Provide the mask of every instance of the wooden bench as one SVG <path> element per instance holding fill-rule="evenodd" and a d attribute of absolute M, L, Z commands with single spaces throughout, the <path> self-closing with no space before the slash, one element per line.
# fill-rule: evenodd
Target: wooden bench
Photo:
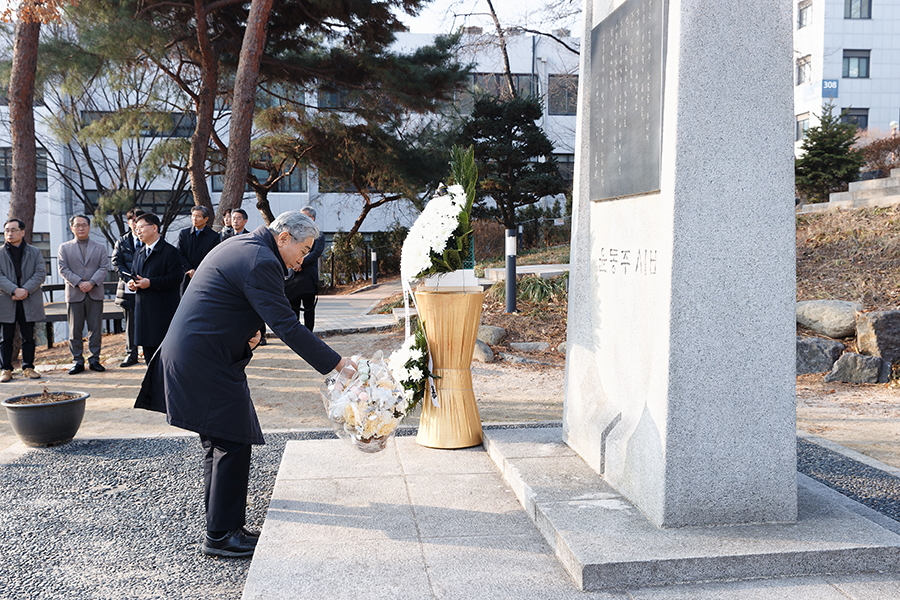
<path fill-rule="evenodd" d="M 67 307 L 65 301 L 54 301 L 54 292 L 64 293 L 65 284 L 44 284 L 41 291 L 49 294 L 49 302 L 44 303 L 46 318 L 47 347 L 52 349 L 54 341 L 53 323 L 67 321 Z M 124 312 L 120 307 L 115 305 L 114 300 L 116 292 L 117 282 L 104 282 L 104 297 L 112 296 L 112 298 L 104 298 L 102 319 L 107 321 L 106 330 L 118 333 L 122 332 L 122 320 L 124 316 Z"/>

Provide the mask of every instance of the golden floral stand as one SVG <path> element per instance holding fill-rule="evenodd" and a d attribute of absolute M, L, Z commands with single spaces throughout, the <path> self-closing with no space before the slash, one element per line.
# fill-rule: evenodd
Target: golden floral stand
<path fill-rule="evenodd" d="M 434 405 L 428 391 L 422 403 L 422 411 L 416 443 L 427 447 L 449 449 L 472 447 L 482 443 L 482 428 L 478 409 L 472 385 L 471 364 L 479 326 L 484 296 L 483 292 L 440 292 L 418 291 L 415 295 L 418 314 L 425 328 L 433 364 L 432 371 L 439 379 L 434 379 L 439 406 Z"/>

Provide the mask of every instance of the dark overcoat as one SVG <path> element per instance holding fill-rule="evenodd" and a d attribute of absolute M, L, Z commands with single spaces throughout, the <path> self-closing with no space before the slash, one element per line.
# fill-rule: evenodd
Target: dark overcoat
<path fill-rule="evenodd" d="M 135 344 L 154 348 L 160 346 L 179 305 L 181 295 L 179 288 L 183 274 L 180 255 L 177 249 L 163 239 L 159 239 L 148 257 L 143 250 L 136 253 L 133 263 L 134 273 L 150 280 L 150 287 L 146 289 L 138 289 L 136 294 L 135 317 Z"/>
<path fill-rule="evenodd" d="M 167 413 L 168 421 L 171 425 L 206 435 L 242 443 L 263 444 L 264 440 L 251 398 L 244 370 L 252 355 L 247 343 L 265 322 L 284 343 L 322 374 L 332 371 L 342 358 L 300 323 L 291 309 L 284 293 L 284 281 L 287 271 L 279 253 L 275 239 L 264 225 L 251 234 L 239 236 L 213 249 L 196 272 L 159 350 L 150 362 L 135 406 Z"/>
<path fill-rule="evenodd" d="M 116 241 L 111 259 L 111 263 L 118 273 L 119 279 L 117 286 L 115 304 L 122 307 L 123 309 L 130 310 L 134 308 L 135 294 L 126 293 L 125 287 L 129 278 L 124 273 L 133 273 L 133 265 L 135 250 L 140 245 L 133 233 L 130 231 Z"/>
<path fill-rule="evenodd" d="M 193 227 L 189 227 L 180 231 L 176 246 L 181 254 L 182 266 L 184 273 L 197 268 L 205 257 L 220 241 L 220 236 L 211 227 L 207 226 L 195 236 Z M 182 292 L 185 290 L 191 278 L 185 274 L 182 286 Z"/>

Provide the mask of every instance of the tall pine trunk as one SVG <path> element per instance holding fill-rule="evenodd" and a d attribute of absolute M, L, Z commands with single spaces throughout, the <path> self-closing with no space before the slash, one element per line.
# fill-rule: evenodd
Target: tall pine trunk
<path fill-rule="evenodd" d="M 9 218 L 21 219 L 26 225 L 25 235 L 26 241 L 31 242 L 34 223 L 36 194 L 37 164 L 34 113 L 34 101 L 38 45 L 41 23 L 37 21 L 19 20 L 16 25 L 9 90 L 9 114 L 12 148 L 12 181 L 9 214 Z"/>
<path fill-rule="evenodd" d="M 218 82 L 218 61 L 214 54 L 207 27 L 207 14 L 203 0 L 195 0 L 195 8 L 197 16 L 197 34 L 201 65 L 202 80 L 200 89 L 195 100 L 197 112 L 197 123 L 191 139 L 188 167 L 191 183 L 191 187 L 195 205 L 204 206 L 213 214 L 213 207 L 206 181 L 205 171 L 208 147 L 213 125 L 215 100 Z"/>
<path fill-rule="evenodd" d="M 256 89 L 260 63 L 266 42 L 268 19 L 274 0 L 252 0 L 235 79 L 229 135 L 229 146 L 223 188 L 218 207 L 215 222 L 220 222 L 225 210 L 241 207 L 250 157 L 250 148 Z"/>

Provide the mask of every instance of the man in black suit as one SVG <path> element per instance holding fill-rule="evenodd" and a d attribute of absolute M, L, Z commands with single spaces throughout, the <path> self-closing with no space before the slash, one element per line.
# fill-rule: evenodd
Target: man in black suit
<path fill-rule="evenodd" d="M 117 287 L 115 304 L 123 308 L 126 334 L 126 359 L 118 366 L 128 367 L 138 363 L 138 346 L 135 342 L 135 293 L 127 288 L 127 282 L 131 279 L 135 252 L 143 247 L 137 235 L 136 228 L 136 218 L 145 213 L 142 209 L 133 208 L 126 213 L 129 231 L 116 241 L 111 259 L 113 267 L 117 269 L 119 278 Z"/>
<path fill-rule="evenodd" d="M 182 269 L 181 256 L 178 250 L 161 238 L 159 231 L 160 221 L 154 214 L 146 213 L 137 218 L 137 227 L 144 249 L 136 254 L 133 265 L 135 278 L 128 283 L 129 289 L 136 291 L 135 321 L 136 343 L 142 346 L 145 360 L 148 363 L 165 336 L 174 315 L 178 307 L 181 295 L 179 289 L 184 273 Z"/>
<path fill-rule="evenodd" d="M 176 245 L 181 255 L 182 266 L 185 274 L 181 287 L 181 293 L 183 294 L 201 261 L 220 241 L 220 236 L 208 226 L 210 215 L 209 210 L 203 206 L 194 206 L 191 210 L 191 218 L 192 226 L 181 231 Z"/>
<path fill-rule="evenodd" d="M 171 425 L 199 433 L 204 450 L 205 503 L 207 514 L 207 534 L 200 551 L 210 556 L 245 557 L 253 555 L 258 535 L 244 527 L 252 445 L 265 443 L 250 394 L 245 369 L 252 356 L 249 343 L 265 321 L 291 350 L 299 355 L 321 374 L 355 364 L 343 358 L 296 321 L 284 292 L 284 279 L 290 269 L 297 268 L 319 234 L 316 225 L 303 214 L 293 211 L 281 214 L 272 224 L 217 246 L 197 271 L 173 320 L 171 329 L 149 365 L 135 407 L 168 413 L 166 418 Z"/>
<path fill-rule="evenodd" d="M 304 320 L 304 324 L 309 331 L 313 331 L 315 318 L 315 309 L 317 302 L 319 272 L 318 267 L 318 262 L 324 250 L 325 243 L 324 234 L 320 233 L 309 252 L 305 257 L 299 270 L 294 270 L 285 283 L 285 293 L 290 302 L 292 308 L 298 317 L 302 309 Z M 315 222 L 316 218 L 316 210 L 309 205 L 300 210 Z"/>

